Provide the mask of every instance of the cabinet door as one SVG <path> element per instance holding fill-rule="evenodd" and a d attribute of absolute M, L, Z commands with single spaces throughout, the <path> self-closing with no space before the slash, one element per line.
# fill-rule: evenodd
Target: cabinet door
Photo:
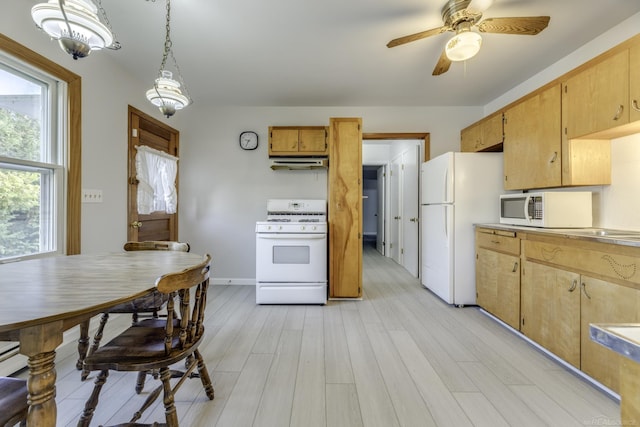
<path fill-rule="evenodd" d="M 298 139 L 299 137 L 297 129 L 272 129 L 270 132 L 270 139 L 269 154 L 287 154 L 289 153 L 294 154 L 298 152 Z"/>
<path fill-rule="evenodd" d="M 628 123 L 629 119 L 629 51 L 625 50 L 583 71 L 568 79 L 566 83 L 567 121 L 567 135 L 568 139 L 580 137 Z"/>
<path fill-rule="evenodd" d="M 515 329 L 519 329 L 520 317 L 520 276 L 519 257 L 500 253 L 483 248 L 478 248 L 476 255 L 476 282 L 477 304 Z"/>
<path fill-rule="evenodd" d="M 504 188 L 509 190 L 554 187 L 561 186 L 562 171 L 561 164 L 561 86 L 558 84 L 533 96 L 505 111 L 504 132 Z"/>
<path fill-rule="evenodd" d="M 640 291 L 627 287 L 589 277 L 583 275 L 582 280 L 581 304 L 582 316 L 582 340 L 581 369 L 589 375 L 614 391 L 619 392 L 619 368 L 623 357 L 612 351 L 592 341 L 589 336 L 589 323 L 637 323 L 640 319 L 639 313 L 640 307 Z"/>
<path fill-rule="evenodd" d="M 466 128 L 461 131 L 461 152 L 474 152 L 479 150 L 480 144 L 480 124 L 475 124 Z"/>
<path fill-rule="evenodd" d="M 630 122 L 632 122 L 640 120 L 640 80 L 636 77 L 640 75 L 640 45 L 635 45 L 630 50 L 629 56 L 630 94 Z"/>
<path fill-rule="evenodd" d="M 329 139 L 331 164 L 328 171 L 329 193 L 328 211 L 329 223 L 329 279 L 330 297 L 342 297 L 346 298 L 362 296 L 362 135 L 360 118 L 330 118 Z"/>
<path fill-rule="evenodd" d="M 521 332 L 550 351 L 574 366 L 580 368 L 580 289 L 579 282 L 580 278 L 578 274 L 532 262 L 526 260 L 522 274 L 521 299 Z"/>
<path fill-rule="evenodd" d="M 327 135 L 326 131 L 323 127 L 322 129 L 299 129 L 299 149 L 300 153 L 318 155 L 327 154 L 328 149 L 327 142 Z"/>
<path fill-rule="evenodd" d="M 497 114 L 482 122 L 481 127 L 481 150 L 491 150 L 503 143 L 504 136 L 503 121 L 503 114 Z"/>

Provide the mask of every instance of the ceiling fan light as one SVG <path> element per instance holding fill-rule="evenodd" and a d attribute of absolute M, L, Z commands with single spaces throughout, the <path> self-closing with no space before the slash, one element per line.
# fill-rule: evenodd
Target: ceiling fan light
<path fill-rule="evenodd" d="M 476 55 L 479 51 L 482 43 L 482 37 L 478 33 L 471 31 L 465 31 L 457 34 L 448 41 L 445 48 L 446 56 L 452 61 L 464 61 L 469 59 Z"/>
<path fill-rule="evenodd" d="M 153 87 L 146 92 L 146 97 L 151 103 L 159 108 L 163 115 L 168 118 L 175 114 L 176 111 L 182 109 L 190 104 L 189 98 L 182 93 L 180 89 L 181 86 L 179 82 L 173 79 L 173 72 L 166 70 L 162 70 L 161 77 L 157 78 Z"/>
<path fill-rule="evenodd" d="M 89 0 L 66 0 L 62 2 L 58 0 L 50 0 L 46 3 L 39 3 L 32 7 L 31 14 L 36 25 L 48 34 L 52 38 L 58 41 L 63 50 L 72 55 L 74 59 L 86 57 L 93 50 L 99 50 L 112 45 L 114 41 L 112 33 L 105 25 L 101 23 L 97 15 L 97 7 Z M 60 7 L 64 7 L 64 15 Z"/>

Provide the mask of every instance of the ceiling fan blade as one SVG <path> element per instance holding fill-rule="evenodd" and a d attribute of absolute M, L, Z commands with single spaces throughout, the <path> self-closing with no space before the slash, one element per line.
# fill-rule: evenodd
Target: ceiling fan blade
<path fill-rule="evenodd" d="M 391 48 L 400 45 L 419 40 L 431 36 L 440 34 L 452 29 L 448 26 L 443 26 L 441 27 L 435 28 L 421 32 L 391 40 L 387 45 L 388 48 Z"/>
<path fill-rule="evenodd" d="M 493 3 L 493 0 L 471 0 L 469 4 L 466 9 L 470 12 L 475 13 L 482 13 L 488 9 Z"/>
<path fill-rule="evenodd" d="M 519 17 L 497 18 L 489 18 L 484 20 L 477 25 L 479 32 L 490 33 L 513 34 L 524 35 L 536 35 L 546 28 L 549 22 L 550 18 L 549 16 L 538 16 L 536 17 Z"/>
<path fill-rule="evenodd" d="M 432 75 L 435 76 L 440 75 L 448 71 L 450 67 L 451 63 L 451 61 L 447 56 L 445 50 L 443 50 L 437 63 L 433 71 Z"/>

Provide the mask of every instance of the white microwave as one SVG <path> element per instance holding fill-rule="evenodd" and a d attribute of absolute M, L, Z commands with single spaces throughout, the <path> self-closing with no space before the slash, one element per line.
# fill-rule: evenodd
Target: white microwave
<path fill-rule="evenodd" d="M 505 194 L 500 196 L 500 223 L 504 224 L 525 226 L 555 228 L 577 228 L 592 227 L 592 192 L 576 192 L 568 191 L 566 192 L 536 192 Z"/>

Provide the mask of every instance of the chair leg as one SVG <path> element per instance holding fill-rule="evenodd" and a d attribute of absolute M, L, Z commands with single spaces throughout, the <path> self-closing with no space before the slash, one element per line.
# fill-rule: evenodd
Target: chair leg
<path fill-rule="evenodd" d="M 87 354 L 88 355 L 93 354 L 98 348 L 100 343 L 103 336 L 103 332 L 106 324 L 109 318 L 109 314 L 104 312 L 101 317 L 99 325 L 95 335 L 94 336 L 93 342 Z M 85 381 L 89 374 L 89 371 L 83 368 L 81 375 L 81 381 Z"/>
<path fill-rule="evenodd" d="M 140 394 L 142 391 L 144 387 L 145 382 L 147 373 L 147 371 L 139 371 L 138 374 L 135 389 L 136 394 Z"/>
<path fill-rule="evenodd" d="M 80 336 L 78 340 L 78 351 L 79 357 L 76 363 L 76 369 L 81 370 L 83 366 L 83 362 L 87 354 L 89 339 L 88 333 L 90 322 L 90 318 L 78 325 L 80 326 Z"/>
<path fill-rule="evenodd" d="M 205 390 L 207 396 L 210 400 L 214 400 L 214 389 L 212 385 L 210 377 L 205 364 L 202 356 L 198 349 L 193 353 L 197 361 L 197 367 L 200 379 Z"/>
<path fill-rule="evenodd" d="M 87 401 L 82 415 L 79 420 L 77 426 L 80 427 L 88 427 L 91 421 L 94 414 L 95 409 L 98 403 L 99 397 L 100 392 L 103 386 L 106 382 L 109 375 L 109 370 L 101 370 L 95 381 L 95 385 L 93 391 L 91 395 Z"/>
<path fill-rule="evenodd" d="M 167 427 L 179 427 L 178 421 L 177 412 L 174 402 L 174 396 L 172 388 L 170 383 L 171 375 L 170 369 L 168 367 L 164 367 L 160 369 L 160 378 L 163 384 L 163 401 L 165 409 L 165 415 Z"/>

